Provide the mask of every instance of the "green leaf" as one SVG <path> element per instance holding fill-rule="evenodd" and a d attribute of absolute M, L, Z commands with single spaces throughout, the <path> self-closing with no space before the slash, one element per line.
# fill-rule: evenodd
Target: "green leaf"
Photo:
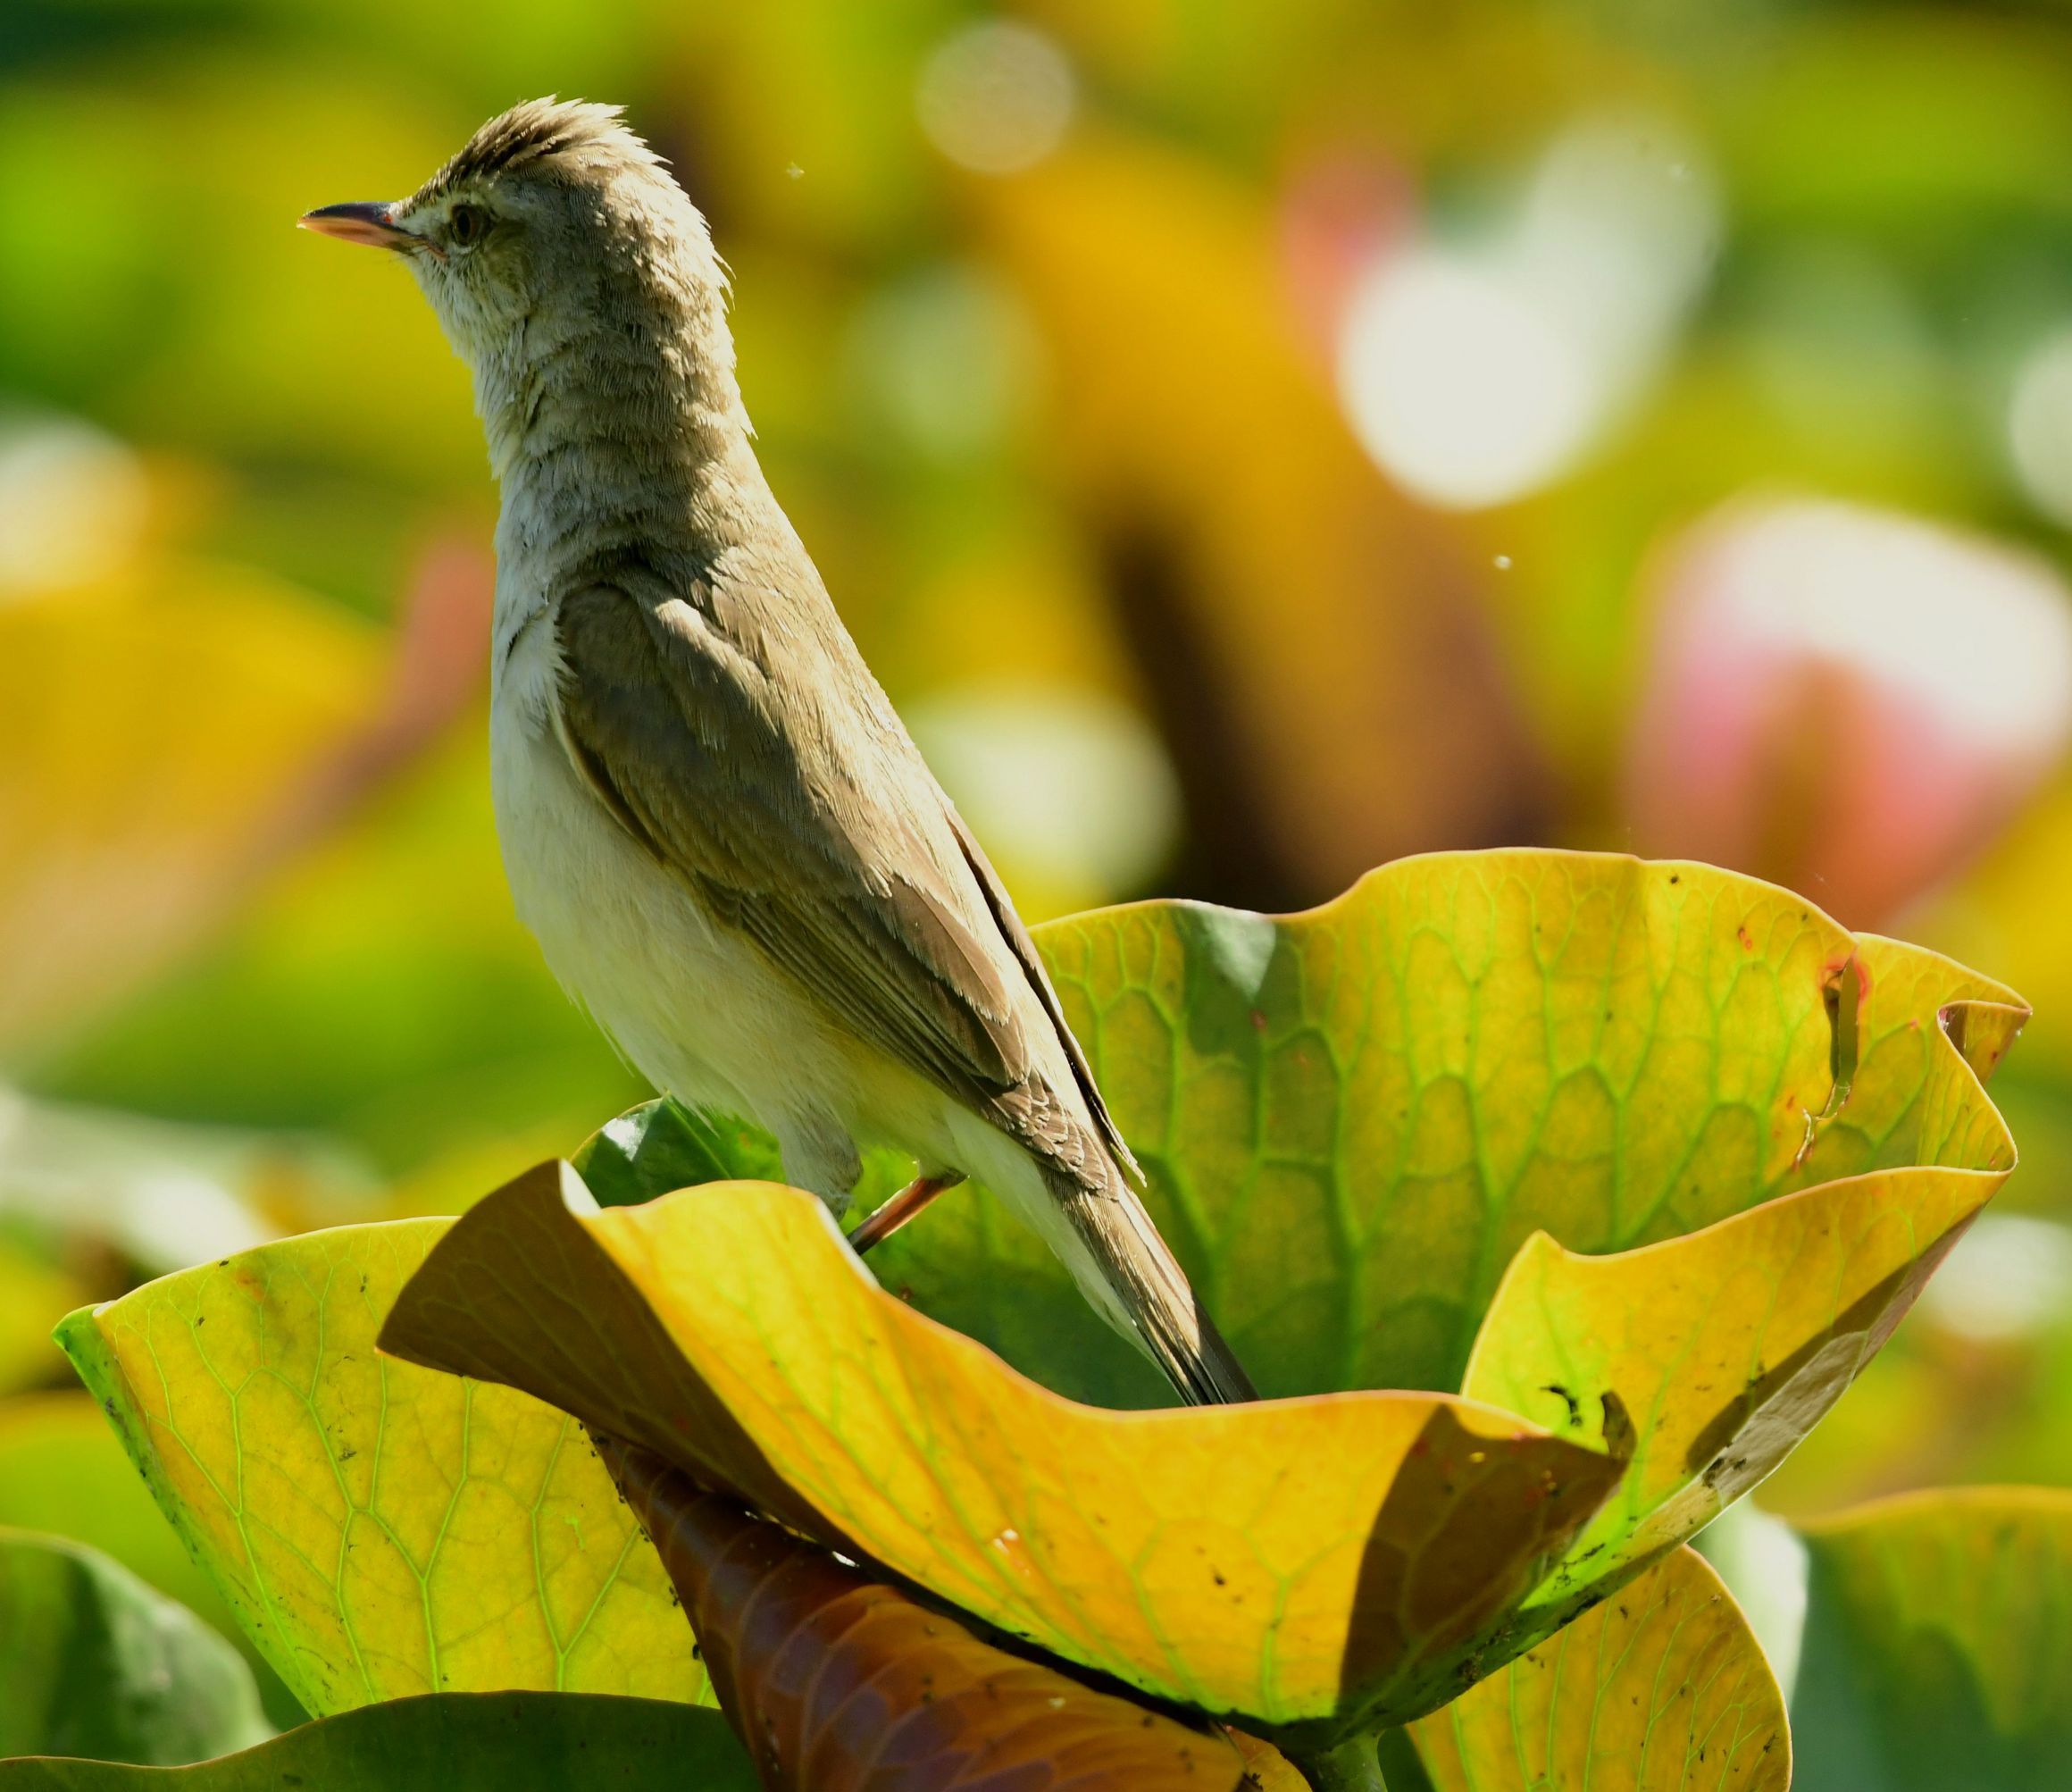
<path fill-rule="evenodd" d="M 1268 1394 L 1360 1386 L 1458 1386 L 1483 1315 L 1510 1259 L 1536 1230 L 1580 1252 L 1621 1252 L 1691 1232 L 1826 1176 L 1913 1160 L 2007 1168 L 2004 1133 L 1982 1095 L 1947 1112 L 1920 1100 L 1934 1010 L 1917 974 L 1873 984 L 1849 1101 L 1805 1158 L 1809 1118 L 1826 1109 L 1835 1083 L 1830 991 L 1860 944 L 1800 897 L 1712 867 L 1541 850 L 1437 855 L 1389 865 L 1324 909 L 1277 920 L 1160 902 L 1082 916 L 1041 930 L 1040 942 L 1112 1107 L 1154 1185 L 1153 1211 L 1235 1348 Z M 1924 953 L 1907 959 L 1942 976 L 1934 1000 L 1994 1003 L 2018 1013 L 2009 992 Z"/>
<path fill-rule="evenodd" d="M 251 1674 L 230 1644 L 182 1607 L 157 1594 L 117 1562 L 81 1545 L 33 1533 L 0 1529 L 0 1754 L 77 1753 L 146 1764 L 176 1765 L 246 1746 L 270 1734 Z"/>
<path fill-rule="evenodd" d="M 1807 1620 L 1792 1704 L 1800 1792 L 2055 1792 L 2072 1782 L 2072 1491 L 1980 1487 L 1905 1495 L 1800 1528 L 1809 1554 Z"/>
<path fill-rule="evenodd" d="M 226 1595 L 241 1624 L 305 1706 L 317 1716 L 425 1691 L 563 1690 L 695 1699 L 705 1685 L 663 1570 L 573 1422 L 508 1388 L 467 1385 L 378 1356 L 373 1337 L 396 1293 L 449 1222 L 430 1220 L 339 1228 L 303 1235 L 164 1278 L 63 1324 L 60 1340 L 111 1418 L 163 1511 Z"/>
<path fill-rule="evenodd" d="M 1752 1632 L 1715 1573 L 1692 1550 L 1681 1549 L 1667 1556 L 1609 1600 L 1436 1713 L 1412 1725 L 1383 1756 L 1407 1745 L 1434 1792 L 1540 1792 L 1540 1788 L 1613 1785 L 1636 1792 L 1784 1792 L 1792 1782 L 1792 1742 L 1782 1695 Z"/>
<path fill-rule="evenodd" d="M 571 1159 L 596 1200 L 604 1206 L 637 1204 L 678 1188 L 723 1180 L 784 1180 L 775 1140 L 747 1122 L 664 1099 L 645 1103 L 607 1123 L 582 1144 Z"/>
<path fill-rule="evenodd" d="M 1920 1288 L 2000 1179 L 1995 1176 L 1921 1168 L 1854 1178 L 1799 1192 L 1690 1236 L 1616 1257 L 1593 1259 L 1566 1252 L 1542 1235 L 1527 1243 L 1500 1290 L 1464 1386 L 1468 1396 L 1521 1412 L 1562 1435 L 1615 1443 L 1632 1456 L 1622 1485 L 1575 1545 L 1534 1606 L 1567 1609 L 1690 1537 L 1773 1470 L 1834 1404 L 1888 1336 Z"/>
<path fill-rule="evenodd" d="M 606 1439 L 602 1454 L 660 1550 L 698 1635 L 723 1707 L 739 1735 L 753 1738 L 768 1792 L 825 1792 L 867 1784 L 871 1792 L 935 1792 L 980 1778 L 987 1785 L 1031 1784 L 1065 1792 L 1237 1792 L 1274 1770 L 1275 1751 L 1255 1744 L 1255 1762 L 1242 1760 L 1231 1741 L 999 1649 L 902 1590 L 880 1583 L 696 1483 L 651 1453 Z"/>
<path fill-rule="evenodd" d="M 1616 1481 L 1621 1464 L 1494 1411 L 1447 1395 L 1377 1393 L 1154 1413 L 1115 1412 L 1066 1403 L 875 1286 L 815 1197 L 767 1184 L 709 1185 L 636 1208 L 596 1209 L 565 1165 L 547 1164 L 475 1205 L 440 1242 L 404 1290 L 380 1338 L 383 1349 L 439 1368 L 523 1386 L 848 1557 L 866 1559 L 1040 1647 L 1166 1699 L 1256 1720 L 1306 1746 L 1441 1704 Z"/>
<path fill-rule="evenodd" d="M 241 1754 L 169 1772 L 149 1772 L 93 1760 L 0 1760 L 0 1792 L 272 1792 L 301 1785 L 316 1792 L 564 1792 L 564 1788 L 609 1787 L 615 1792 L 757 1792 L 755 1770 L 717 1712 L 640 1698 L 514 1692 L 417 1696 L 372 1705 L 300 1728 Z"/>
<path fill-rule="evenodd" d="M 107 1418 L 90 1396 L 75 1391 L 18 1396 L 0 1403 L 0 1526 L 49 1533 L 102 1552 L 239 1645 L 255 1671 L 266 1715 L 280 1729 L 305 1721 L 306 1715 L 246 1637 L 211 1576 L 195 1562 L 132 1466 Z"/>

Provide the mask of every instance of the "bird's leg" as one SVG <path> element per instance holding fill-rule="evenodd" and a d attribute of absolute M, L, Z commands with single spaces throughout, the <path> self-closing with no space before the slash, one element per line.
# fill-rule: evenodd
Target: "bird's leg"
<path fill-rule="evenodd" d="M 907 1223 L 943 1193 L 965 1179 L 960 1171 L 934 1176 L 922 1175 L 865 1218 L 848 1235 L 850 1244 L 860 1256 Z"/>

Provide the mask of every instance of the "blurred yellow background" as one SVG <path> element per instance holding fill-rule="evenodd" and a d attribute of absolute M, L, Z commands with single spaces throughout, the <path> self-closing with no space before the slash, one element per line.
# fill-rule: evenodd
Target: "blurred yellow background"
<path fill-rule="evenodd" d="M 1704 857 L 1793 883 L 1851 925 L 1907 933 L 2020 987 L 2039 1014 L 1999 1085 L 2029 1162 L 1872 1371 L 1764 1497 L 1794 1514 L 1904 1486 L 1984 1478 L 2072 1483 L 2072 20 L 2063 4 L 1466 0 L 1041 0 L 1000 12 L 917 0 L 424 6 L 385 0 L 11 0 L 0 16 L 0 1507 L 49 1449 L 94 1450 L 46 1396 L 70 1379 L 45 1333 L 69 1305 L 293 1227 L 459 1206 L 645 1093 L 555 985 L 509 910 L 489 816 L 484 717 L 492 492 L 463 375 L 403 268 L 295 231 L 308 206 L 406 193 L 492 111 L 543 91 L 623 102 L 707 214 L 733 272 L 743 385 L 773 479 L 865 652 L 1032 917 L 1154 892 L 1277 909 L 1319 901 L 1382 859 L 1428 849 L 1533 842 Z"/>

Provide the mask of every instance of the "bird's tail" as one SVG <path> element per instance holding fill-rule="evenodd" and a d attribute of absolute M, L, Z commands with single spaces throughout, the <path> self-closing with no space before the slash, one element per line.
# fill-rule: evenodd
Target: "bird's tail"
<path fill-rule="evenodd" d="M 1095 1303 L 1112 1318 L 1116 1310 L 1184 1401 L 1199 1405 L 1249 1402 L 1259 1397 L 1244 1369 L 1195 1295 L 1189 1280 L 1138 1197 L 1117 1169 L 1110 1172 L 1098 1190 L 1055 1168 L 1045 1168 L 1045 1180 L 1069 1222 L 1083 1256 L 1074 1268 L 1084 1280 L 1089 1270 L 1097 1273 L 1107 1298 Z"/>

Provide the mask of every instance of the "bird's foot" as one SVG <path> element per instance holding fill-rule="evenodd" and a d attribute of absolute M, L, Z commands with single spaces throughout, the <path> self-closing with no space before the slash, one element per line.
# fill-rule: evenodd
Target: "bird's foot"
<path fill-rule="evenodd" d="M 960 1172 L 939 1176 L 921 1176 L 870 1213 L 848 1235 L 849 1243 L 860 1256 L 910 1221 L 940 1194 L 965 1179 Z"/>

